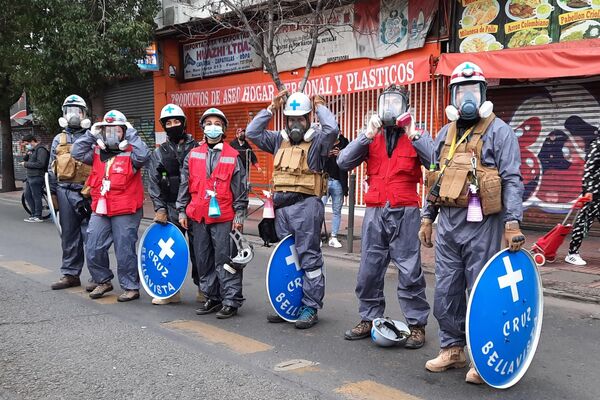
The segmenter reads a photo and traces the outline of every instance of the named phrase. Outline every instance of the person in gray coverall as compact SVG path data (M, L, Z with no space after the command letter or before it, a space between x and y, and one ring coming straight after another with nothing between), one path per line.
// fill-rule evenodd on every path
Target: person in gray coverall
M266 129L275 112L280 109L287 94L285 90L276 95L268 108L259 112L246 128L246 137L262 150L275 155L273 179L275 192L273 198L276 214L275 220L277 235L281 239L290 234L294 235L295 245L301 266L304 272L302 305L298 318L295 323L296 328L303 329L309 328L318 322L317 310L322 308L325 288L325 280L322 269L323 261L320 245L320 231L324 218L324 207L321 198L326 188L326 180L323 174L328 155L337 137L339 130L335 117L325 105L322 96L315 96L312 105L310 100L305 94L297 92L289 96L284 106L285 129L280 132ZM314 108L320 125L315 124L311 125L309 117ZM284 322L282 318L270 314L268 322Z
M154 222L165 224L170 222L176 225L185 236L187 231L189 240L190 256L192 267L192 278L195 285L199 286L195 258L195 254L193 250L193 233L189 230L184 229L179 223L179 216L176 204L180 183L180 171L184 161L191 150L198 145L197 141L189 134L185 132L186 124L186 117L182 109L174 104L167 104L161 109L160 122L166 132L167 140L159 146L152 152L148 166L148 174L149 178L148 193L152 200L155 212ZM152 304L161 305L172 303L179 303L181 299L180 293L178 292L166 299L152 298ZM196 299L201 302L207 301L200 290Z
M87 106L84 100L78 95L71 95L64 100L62 108L63 115L59 120L59 124L64 130L54 137L51 147L48 169L51 191L55 208L60 209L59 222L61 229L62 264L60 270L62 277L51 285L52 290L58 290L81 285L79 277L82 271L85 259L84 252L84 244L87 236L86 232L91 212L89 199L83 197L82 192L85 180L89 174L89 167L76 162L76 172L69 177L62 177L58 179L56 171L61 176L62 166L71 162L69 152L72 144L89 130L91 123L87 116ZM86 287L86 291L90 292L96 287L96 283L90 282ZM60 150L60 160L56 159Z
M233 245L229 235L233 228L241 231L246 215L248 200L245 181L246 172L236 150L223 141L228 122L226 116L217 108L208 108L199 120L204 133L204 143L192 150L185 159L181 172L180 187L176 206L179 212L179 223L187 230L190 226L193 233L193 243L200 288L208 300L195 311L198 316L215 312L218 319L230 318L236 315L244 300L242 289L243 270L235 268L231 260Z
M352 329L347 331L344 336L348 341L370 337L373 319L384 317L385 308L384 287L385 274L391 259L398 270L397 296L411 333L404 347L416 350L425 344L425 329L430 309L425 293L426 283L421 266L420 247L418 236L420 213L417 186L422 181L421 162L411 142L419 136L409 113L409 95L406 89L392 85L379 96L378 113L372 116L365 131L340 152L337 162L341 169L349 170L366 161L369 188L365 195L366 209L362 227L361 259L357 279L356 294L359 300L359 313L362 320Z
M87 183L91 190L93 212L87 229L86 254L87 262L93 281L99 284L89 295L91 299L97 299L113 289L111 281L114 276L109 265L109 248L114 243L119 283L124 292L116 298L120 303L138 299L140 283L138 274L136 246L139 227L143 213L144 193L141 170L150 156L150 151L122 113L116 110L112 110L105 114L103 121L96 124L73 144L72 155L75 159L93 167Z
M434 298L434 314L439 324L440 353L437 358L427 361L425 366L428 371L441 372L451 368L461 368L466 366L465 345L465 322L467 303L467 295L486 262L500 250L503 239L510 251L518 251L526 240L518 226L522 218L522 195L524 190L520 170L521 161L518 140L511 127L494 115L492 102L486 101L486 82L482 70L475 64L467 62L458 66L453 72L450 83L451 103L445 111L452 122L443 127L434 142L428 134L412 143L421 156L431 158L431 173L438 171L446 176L459 167L457 159L472 160L473 165L477 164L478 184L470 171L466 183L481 199L482 212L476 219L470 216L465 202L452 206L442 202L439 190L446 192L435 184L445 185L443 178L432 184L428 196L428 203L422 208L422 219L419 237L424 246L432 247L432 222L438 218L435 246L435 266L436 284ZM466 382L477 384L484 383L472 366L466 376ZM486 176L500 181L501 185L485 185ZM455 193L461 192L461 185Z

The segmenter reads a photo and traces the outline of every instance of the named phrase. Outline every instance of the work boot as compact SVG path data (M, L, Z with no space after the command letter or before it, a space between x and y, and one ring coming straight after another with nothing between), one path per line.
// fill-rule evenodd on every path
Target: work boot
M179 291L175 293L175 294L168 298L163 299L153 298L151 303L155 305L161 305L181 303L181 298L180 293Z
M282 317L276 314L268 314L267 317L267 321L270 323L283 323L287 321L282 318Z
M98 285L98 283L91 281L85 286L85 291L88 292L88 293L93 291Z
M222 307L222 303L220 301L209 299L196 310L196 314L199 315L203 315L208 314L219 311Z
M237 308L235 307L224 305L216 314L216 318L221 319L226 319L232 317L237 314Z
M313 326L318 322L318 318L317 311L315 308L307 306L302 306L300 310L300 314L298 318L295 323L295 327L298 329L307 329Z
M370 336L371 332L372 325L372 321L362 320L352 329L345 332L344 337L347 340L357 340L366 338Z
M470 368L466 375L465 381L468 383L479 385L485 383L474 367L472 363L471 362L470 367Z
M118 296L117 301L120 302L126 302L138 299L140 298L139 290L126 290L125 292Z
M466 357L462 346L455 346L451 347L440 349L439 355L434 359L427 361L425 366L428 371L433 372L442 372L448 369L453 368L464 368L466 365Z
M51 284L51 289L54 290L60 290L72 287L80 286L81 285L80 278L77 276L67 275L63 275L60 279L60 280Z
M412 349L418 349L424 346L425 340L425 330L424 326L410 325L409 328L411 333L405 345L405 348Z
M90 298L95 299L101 298L104 294L108 292L113 290L113 287L110 281L107 282L99 284L98 285L89 295Z
M200 303L204 303L208 300L207 299L204 293L199 289L198 288L198 292L196 296L196 302Z

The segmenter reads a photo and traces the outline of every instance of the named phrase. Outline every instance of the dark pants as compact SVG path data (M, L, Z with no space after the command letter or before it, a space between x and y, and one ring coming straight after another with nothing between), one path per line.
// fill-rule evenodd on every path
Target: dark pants
M40 176L33 176L31 177L27 177L27 180L25 188L25 196L26 200L31 212L32 217L36 217L41 218L42 214L42 197L44 182L44 178Z

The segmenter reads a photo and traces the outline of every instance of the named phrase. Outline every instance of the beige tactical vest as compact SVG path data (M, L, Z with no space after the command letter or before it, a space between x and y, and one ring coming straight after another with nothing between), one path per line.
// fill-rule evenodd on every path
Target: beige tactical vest
M309 142L303 142L297 145L293 145L288 141L283 141L274 158L274 165L273 182L275 191L286 192L296 192L321 197L326 191L327 180L324 173L311 171L308 164L308 153L311 143Z
M67 143L67 134L63 131L60 135L59 143L56 148L56 157L52 164L52 168L58 181L72 183L84 184L91 172L91 166L85 164L72 158L71 153L72 144Z

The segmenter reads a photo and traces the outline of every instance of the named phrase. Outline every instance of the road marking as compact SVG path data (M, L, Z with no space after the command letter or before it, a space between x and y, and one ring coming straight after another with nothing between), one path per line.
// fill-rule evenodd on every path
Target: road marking
M299 372L302 370L301 372L309 371L317 371L320 369L315 367L320 363L316 362L302 359L293 359L282 362L278 364L274 367L274 371L279 372L291 372L289 371Z
M202 338L209 342L223 345L235 352L241 354L250 354L269 350L274 347L267 344L245 336L230 332L202 322L189 320L177 320L161 324L169 329L186 332Z
M397 389L368 380L364 380L366 381L352 382L333 390L337 393L341 394L350 399L367 400L420 400L420 398L416 397Z
M23 261L18 260L16 261L1 261L0 266L8 270L21 275L40 274L49 273L50 271L49 269L33 264Z

